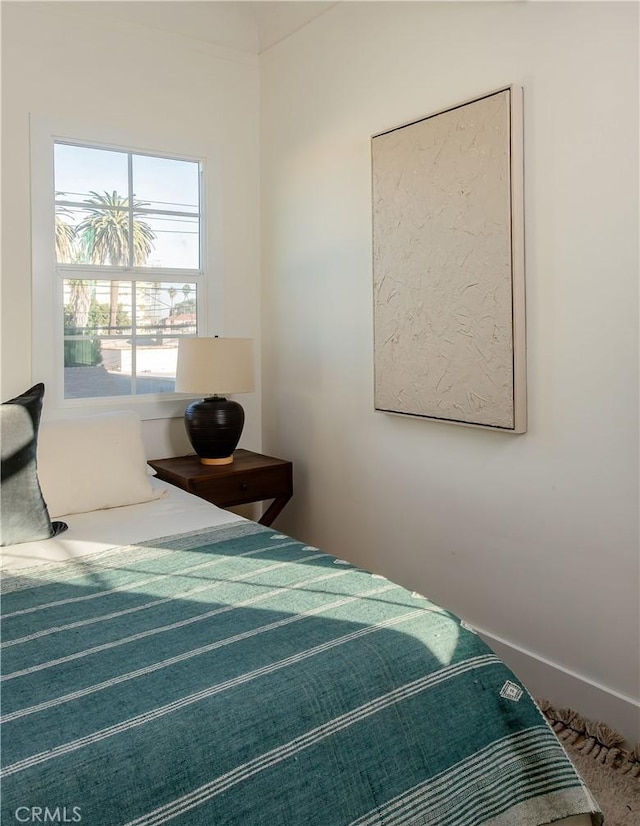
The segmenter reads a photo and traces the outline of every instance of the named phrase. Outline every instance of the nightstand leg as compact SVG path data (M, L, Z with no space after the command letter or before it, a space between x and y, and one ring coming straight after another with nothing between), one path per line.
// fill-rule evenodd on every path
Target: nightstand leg
M270 526L290 499L292 495L282 495L275 498L259 520L259 524L266 526Z

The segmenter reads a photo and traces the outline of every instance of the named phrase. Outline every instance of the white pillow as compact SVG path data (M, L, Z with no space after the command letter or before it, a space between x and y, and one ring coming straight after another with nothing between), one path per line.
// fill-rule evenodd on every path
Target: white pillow
M44 499L51 517L117 507L149 501L162 495L162 491L152 486L148 474L140 419L133 411L119 411L113 413L94 415L71 420L41 422L37 453L37 471Z

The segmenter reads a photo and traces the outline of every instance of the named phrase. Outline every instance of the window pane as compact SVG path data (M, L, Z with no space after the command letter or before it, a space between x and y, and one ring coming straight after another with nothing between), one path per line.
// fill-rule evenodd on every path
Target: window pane
M180 282L138 282L136 286L136 320L138 336L151 336L166 335L168 331L172 335L197 335L196 307L197 303L197 289L195 284Z
M177 355L178 338L169 338L161 334L155 337L140 338L136 347L136 394L174 392Z
M141 266L198 270L200 265L199 238L199 218L195 216L161 216L136 210L136 221L145 225L153 237L153 249L145 262Z
M90 197L92 192L102 193L106 192L111 193L115 191L125 198L128 193L127 153L110 150L97 149L60 143L54 143L54 183L56 194L56 200L83 201Z
M126 199L100 196L100 198L88 199L89 208L79 208L56 204L56 259L58 263L66 263L114 266L126 266L129 262L129 214ZM147 232L147 228L141 228L134 223L134 240L140 248L139 232ZM153 243L149 241L147 245L149 254Z
M180 282L168 283L138 282L136 286L136 390L136 394L170 392L174 391L178 341L179 336L197 334L197 289L195 284Z
M99 338L79 340L70 340L65 336L64 395L66 399L81 398L93 398L111 396L130 396L133 392L131 374L127 367L131 360L131 345L124 341L117 350L111 348L112 340Z
M80 260L80 256L78 244L78 237L76 233L76 228L82 219L78 211L68 207L60 206L56 203L55 212L55 239L56 261L59 263L76 263Z
M151 211L158 210L199 214L199 163L158 157L134 154L132 158L134 199L145 203Z
M119 395L129 395L133 392L130 368L133 330L132 321L131 282L78 280L66 279L63 284L64 294L64 372L65 398L86 398Z

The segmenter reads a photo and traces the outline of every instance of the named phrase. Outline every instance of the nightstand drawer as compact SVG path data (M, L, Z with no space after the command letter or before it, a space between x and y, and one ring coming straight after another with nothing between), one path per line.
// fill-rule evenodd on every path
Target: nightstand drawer
M291 467L287 465L273 468L263 469L257 472L236 472L225 478L213 478L192 480L190 487L191 492L222 507L267 499L282 495L291 495L292 489Z

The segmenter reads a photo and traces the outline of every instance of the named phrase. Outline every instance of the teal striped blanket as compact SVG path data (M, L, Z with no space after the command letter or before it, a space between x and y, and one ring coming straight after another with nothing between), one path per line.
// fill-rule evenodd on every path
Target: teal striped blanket
M5 576L2 585L2 823L62 822L98 826L155 826L173 821L184 826L476 826L537 826L577 813L598 809L530 695L496 655L462 621L430 600L258 524L242 522L147 542Z

